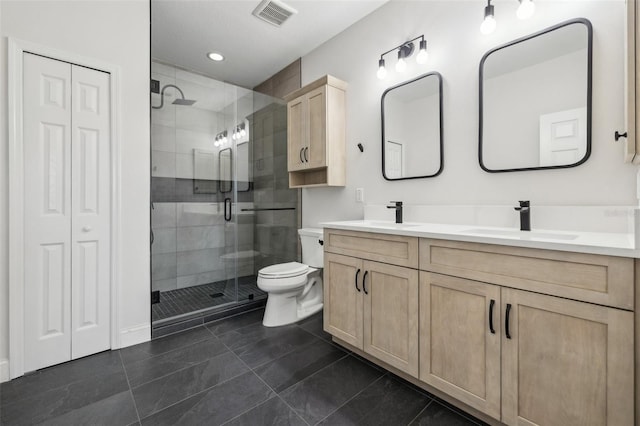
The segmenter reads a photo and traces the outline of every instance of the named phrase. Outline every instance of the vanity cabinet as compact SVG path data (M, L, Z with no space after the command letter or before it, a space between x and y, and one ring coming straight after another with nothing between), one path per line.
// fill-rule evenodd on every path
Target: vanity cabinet
M345 162L345 141L346 125L345 96L347 83L328 75L286 96L288 116L287 134L288 138L288 166L290 187L333 186L344 186L346 173Z
M634 375L633 313L627 311L518 290L502 288L502 313L509 312L502 335L502 422L509 425L520 425L524 424L581 426L590 425L634 425Z
M501 330L500 287L444 275L420 271L420 380L452 396L470 406L495 418L500 418L501 400L501 356L500 352Z
M634 321L636 268L634 259L610 256L413 237L325 228L325 299L324 328L339 343L493 424L522 425L634 425L635 390Z
M324 319L324 329L341 340L412 376L417 377L419 368L418 349L419 332L418 327L418 270L411 268L370 260L385 251L385 239L372 246L359 245L370 238L367 233L361 236L332 231L325 232L324 298L325 302ZM411 257L417 259L417 238L400 240L396 237L386 241L390 249L400 255L396 260L405 263L409 251L400 249L412 247L416 255Z

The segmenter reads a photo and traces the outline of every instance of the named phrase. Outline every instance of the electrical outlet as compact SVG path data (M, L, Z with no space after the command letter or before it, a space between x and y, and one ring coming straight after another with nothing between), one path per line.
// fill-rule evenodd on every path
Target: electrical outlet
M364 189L362 188L356 188L356 202L361 203L365 202L364 201Z

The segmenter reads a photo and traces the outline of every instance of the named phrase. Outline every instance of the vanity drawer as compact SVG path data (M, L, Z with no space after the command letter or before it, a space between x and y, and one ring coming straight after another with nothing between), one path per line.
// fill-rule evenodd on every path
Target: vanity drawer
M420 239L420 269L495 284L625 309L633 310L634 284L634 259L609 256L474 243L427 239Z
M418 267L418 238L394 235L331 229L325 228L324 233L324 243L325 251L374 261L417 269Z

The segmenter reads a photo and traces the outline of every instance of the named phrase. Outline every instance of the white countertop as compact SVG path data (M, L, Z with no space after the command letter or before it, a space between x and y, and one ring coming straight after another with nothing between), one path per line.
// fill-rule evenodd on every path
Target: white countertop
M470 225L426 223L410 222L399 224L390 221L368 220L325 222L320 224L325 228L399 235L426 238L482 243L584 253L636 258L640 258L640 250L636 247L634 235L625 233L562 231L535 229L531 231L521 231L511 228L489 227Z

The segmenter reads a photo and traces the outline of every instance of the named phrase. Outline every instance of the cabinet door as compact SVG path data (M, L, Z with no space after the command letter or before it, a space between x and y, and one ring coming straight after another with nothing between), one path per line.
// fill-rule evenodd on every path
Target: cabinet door
M288 138L288 171L293 171L306 168L306 164L304 157L307 141L306 131L307 125L306 113L307 105L305 96L302 96L289 102L287 107L288 115L288 126L287 130Z
M327 130L326 128L327 120L326 95L327 87L323 86L310 92L306 95L308 104L308 111L307 115L308 125L308 150L306 148L303 156L307 162L308 168L318 168L327 166L326 159L326 149L327 141L326 134Z
M479 282L426 272L420 272L420 379L425 382L467 404L495 418L500 418L500 332L500 287Z
M418 347L419 334L418 329L418 274L417 270L365 260L362 287L364 295L364 351L393 366L413 376L418 377L419 360Z
M362 289L359 284L363 276L362 261L356 258L328 253L324 254L324 330L336 337L360 349L363 349L363 308Z
M511 311L506 317L502 345L502 421L509 425L560 425L564 426L611 425L632 425L634 417L633 313L611 308L518 290L502 289L502 312Z

